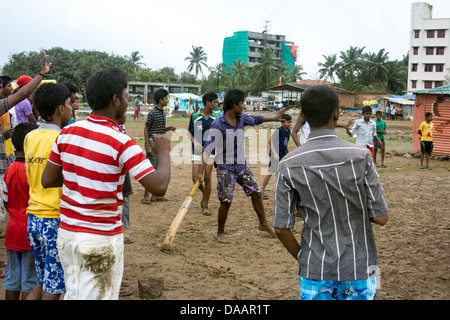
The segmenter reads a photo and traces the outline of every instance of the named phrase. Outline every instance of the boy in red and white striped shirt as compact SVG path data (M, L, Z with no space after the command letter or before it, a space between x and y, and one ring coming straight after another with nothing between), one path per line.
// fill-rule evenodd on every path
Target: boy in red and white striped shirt
M164 136L155 136L152 147L158 150L159 167L156 171L135 141L123 133L118 124L125 123L128 104L127 97L128 77L116 68L94 74L87 82L87 98L93 111L87 120L75 123L63 129L55 142L42 178L42 184L45 188L62 186L60 210L61 223L58 238L58 248L66 279L66 290L65 299L118 299L123 271L123 235L121 219L123 200L122 190L125 177L127 171L150 192L162 197L166 192L170 177L170 141Z

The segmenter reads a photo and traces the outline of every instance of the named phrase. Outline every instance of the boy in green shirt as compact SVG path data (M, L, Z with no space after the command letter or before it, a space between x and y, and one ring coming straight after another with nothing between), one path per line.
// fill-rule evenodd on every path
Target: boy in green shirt
M387 134L386 129L387 127L385 121L382 120L382 112L377 110L376 115L376 132L380 142L376 139L374 137L374 162L377 167L378 165L376 161L377 155L377 150L381 148L381 163L380 167L386 167L384 163L385 153L385 143L384 134Z

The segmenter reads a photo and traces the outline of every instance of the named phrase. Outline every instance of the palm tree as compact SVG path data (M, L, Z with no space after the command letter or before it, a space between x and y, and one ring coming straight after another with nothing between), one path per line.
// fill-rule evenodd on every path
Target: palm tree
M337 58L337 54L333 54L335 55L331 55L327 56L323 55L325 61L324 63L320 62L319 61L318 66L320 67L319 71L319 75L320 79L329 80L333 82L335 81L335 71L336 73L338 69Z
M248 71L249 73L249 68L244 61L239 58L239 59L234 61L230 68L231 77L233 84L236 83L239 88L249 81Z
M198 74L203 72L202 71L202 65L207 68L208 68L207 64L206 63L207 59L207 55L206 54L203 50L202 46L196 47L192 46L193 51L191 53L190 51L190 56L189 56L184 59L190 62L187 69L190 73L194 68L194 72L196 79L198 75Z
M294 65L294 66L288 73L288 81L291 82L296 82L303 79L302 76L307 74L302 70L304 70L302 65Z
M408 65L405 66L403 61L394 60L396 61L389 61L386 65L388 72L388 76L386 80L386 91L393 93L401 93L406 90L407 86L408 76Z
M208 80L218 87L220 87L220 80L224 77L225 73L224 69L226 66L226 64L222 62L223 63L217 63L215 67L210 67L209 69L210 73L208 77Z
M268 48L262 50L259 50L260 56L258 59L257 63L253 68L255 71L258 78L258 82L264 87L262 89L272 86L277 83L279 75L277 71L277 61L274 54L272 50Z
M375 83L378 84L387 80L388 76L387 62L389 61L388 53L384 51L386 49L382 49L376 54L370 53L366 55L367 72Z
M364 69L363 51L366 47L360 48L350 46L352 47L345 52L341 51L340 57L341 61L339 64L339 70L347 71L345 73L350 79L352 81L354 80L359 72Z
M143 58L143 56L139 54L139 51L135 51L131 53L131 56L126 56L127 59L131 61L134 65L135 71L141 70L143 65L144 67L145 65L146 64L142 62L138 62Z

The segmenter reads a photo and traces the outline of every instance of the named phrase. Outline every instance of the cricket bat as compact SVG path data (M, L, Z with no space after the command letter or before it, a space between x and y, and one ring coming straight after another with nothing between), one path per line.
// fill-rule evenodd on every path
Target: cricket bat
M185 199L181 207L175 217L166 235L165 240L162 246L162 250L170 250L172 243L177 232L181 224L181 223L185 216L192 201L194 195L200 184L200 180L198 180L192 189L190 193Z

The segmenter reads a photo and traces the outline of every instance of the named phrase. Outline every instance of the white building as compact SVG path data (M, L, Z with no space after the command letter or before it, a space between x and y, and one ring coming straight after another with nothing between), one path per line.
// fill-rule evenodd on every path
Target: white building
M417 3L412 3L409 61L408 84L408 91L415 90L429 89L439 87L448 84L450 80L450 18L433 19L433 7L426 3L421 2Z

